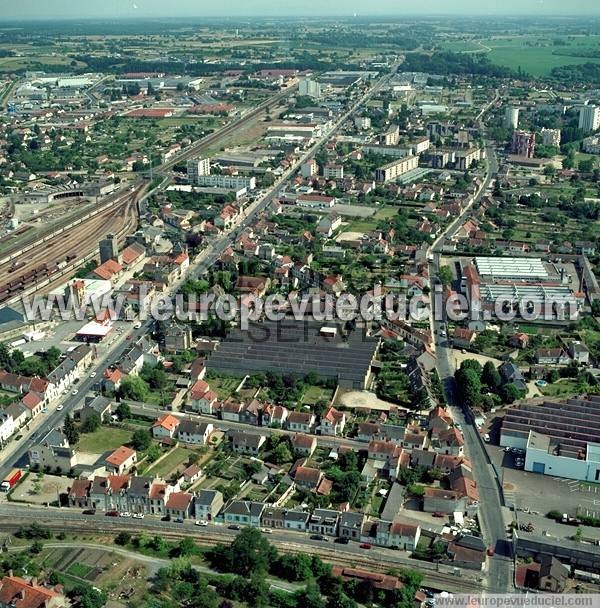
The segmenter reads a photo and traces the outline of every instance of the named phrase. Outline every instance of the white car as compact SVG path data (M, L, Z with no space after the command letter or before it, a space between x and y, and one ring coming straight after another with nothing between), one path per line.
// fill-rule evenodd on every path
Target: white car
M131 518L132 516L130 512L121 512L119 515L119 517L126 518Z
M265 534L272 534L272 530L268 528L260 528L261 532Z
M134 513L132 517L135 519L144 519L144 514L142 513Z
M78 390L76 389L74 389L71 394L74 396L78 394Z
M93 372L90 374L90 378L95 378L97 374L97 372Z
M208 526L208 522L204 520L196 520L195 523L196 526L199 526L204 527Z
M56 411L60 411L65 407L62 404L60 405L58 405L56 409Z

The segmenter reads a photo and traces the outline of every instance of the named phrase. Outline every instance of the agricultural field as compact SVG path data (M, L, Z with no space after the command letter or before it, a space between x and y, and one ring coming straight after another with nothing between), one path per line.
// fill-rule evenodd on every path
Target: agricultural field
M571 37L560 45L554 44L553 40L546 37L524 35L517 36L468 41L452 41L441 45L443 49L456 52L477 53L484 53L494 63L516 70L520 69L525 72L534 76L548 76L553 68L561 66L588 63L600 63L600 58L576 56L597 48L599 40L598 36L582 37Z

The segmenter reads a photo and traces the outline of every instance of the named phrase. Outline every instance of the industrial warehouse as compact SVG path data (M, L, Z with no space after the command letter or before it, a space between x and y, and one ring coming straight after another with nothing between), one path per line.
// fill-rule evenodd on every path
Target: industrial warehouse
M207 361L207 368L226 373L242 375L265 371L288 373L302 376L314 371L321 377L334 379L343 387L363 389L367 386L371 373L371 367L379 346L379 339L366 335L362 327L348 331L331 323L326 327L319 323L287 321L250 324L248 332L235 327Z

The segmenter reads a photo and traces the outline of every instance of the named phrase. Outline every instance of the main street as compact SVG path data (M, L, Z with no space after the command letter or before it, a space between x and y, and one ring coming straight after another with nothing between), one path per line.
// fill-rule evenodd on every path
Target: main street
M479 518L486 543L495 549L496 555L488 559L487 577L490 591L501 593L513 591L511 549L506 537L506 533L502 510L503 505L498 480L494 473L482 440L473 420L465 416L462 405L458 400L454 377L455 367L451 349L447 335L446 314L444 310L435 310L435 298L433 298L431 312L431 322L436 353L436 368L444 386L446 398L454 420L462 425L466 454L473 464L473 474L480 495ZM478 204L489 188L498 170L498 164L494 147L488 143L486 147L488 160L485 178L477 194L463 211L438 238L433 244L430 250L430 274L432 278L439 276L440 260L443 242L454 235L474 205Z

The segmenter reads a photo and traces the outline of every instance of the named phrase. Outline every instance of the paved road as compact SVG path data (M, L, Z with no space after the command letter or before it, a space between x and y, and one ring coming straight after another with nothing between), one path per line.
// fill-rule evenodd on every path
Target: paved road
M373 547L368 550L360 548L359 543L351 542L346 545L334 543L332 538L327 542L310 539L310 533L287 530L272 530L268 537L269 542L278 548L285 551L314 553L319 555L325 560L340 561L350 567L368 568L369 563L376 564L379 569L384 568L404 567L421 570L426 577L427 585L442 590L454 591L483 589L482 573L468 570L460 570L460 576L455 576L447 572L453 568L446 568L446 572L439 572L436 564L411 559L407 553L379 547ZM210 524L206 527L197 527L191 519L182 524L161 521L156 517L148 516L144 519L110 518L101 513L95 516L83 515L79 509L26 507L9 503L0 504L0 526L12 528L36 522L42 525L60 526L67 532L70 526L88 526L99 533L116 534L126 526L131 533L168 534L184 534L195 539L202 545L202 539L213 542L231 542L239 532L218 524Z
M189 411L181 412L174 411L169 413L181 418L189 418L201 422L212 423L216 429L225 431L234 430L248 433L252 433L294 435L297 431L268 427L261 427L237 422L222 420L214 416L200 414ZM322 435L315 435L319 446L331 448L338 448L341 446L348 446L356 450L367 450L369 443L361 442L355 439ZM151 404L142 404L129 402L133 414L148 417L157 416L164 413L164 409L157 405Z
M445 328L445 317L432 313L432 322L437 360L437 369L443 383L447 400L455 421L462 423L466 452L473 464L473 474L478 486L480 496L479 517L485 539L488 545L495 548L496 555L488 560L488 568L487 575L490 591L503 593L513 591L511 548L506 539L505 526L502 514L503 499L500 492L498 480L490 464L488 456L473 420L466 418L462 408L462 404L458 402L454 374L455 368L451 349L446 338L441 335L441 330ZM453 236L473 205L477 204L485 194L498 170L498 164L493 145L487 144L488 165L485 180L478 194L471 203L433 244L431 251L433 255L430 259L430 276L437 277L439 273L441 246L444 238ZM435 320L436 316L444 320Z

